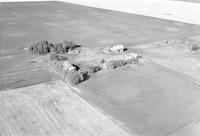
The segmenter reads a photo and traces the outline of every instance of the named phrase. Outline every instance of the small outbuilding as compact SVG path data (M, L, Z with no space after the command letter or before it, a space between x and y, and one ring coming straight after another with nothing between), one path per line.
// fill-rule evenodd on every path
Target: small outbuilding
M63 70L68 71L74 71L76 68L68 62L66 60L63 64Z
M120 44L119 44L117 45L116 45L110 48L110 51L113 53L123 53L125 50L124 45Z

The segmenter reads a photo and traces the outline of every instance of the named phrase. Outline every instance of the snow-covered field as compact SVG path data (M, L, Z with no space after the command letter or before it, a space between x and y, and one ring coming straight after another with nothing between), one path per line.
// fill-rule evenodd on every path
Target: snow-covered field
M187 23L196 24L200 24L200 3L196 3L180 1L166 0L58 0L61 1L66 2L83 5L95 7L112 10L126 12L136 14L153 17L164 19L179 21ZM8 2L27 1L31 1L29 0L0 0L0 2ZM45 1L53 1L51 0L42 0ZM33 1L40 1L38 0L30 0Z
M200 24L200 3L185 2L181 1L163 0L83 0L61 0L63 1L78 4L95 7L106 9L131 13L136 14L153 17L178 21L194 24Z

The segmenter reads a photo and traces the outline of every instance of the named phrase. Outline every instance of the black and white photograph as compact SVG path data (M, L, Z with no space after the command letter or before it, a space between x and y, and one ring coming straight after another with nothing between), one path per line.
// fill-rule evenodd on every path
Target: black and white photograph
M200 0L0 0L0 136L200 136Z

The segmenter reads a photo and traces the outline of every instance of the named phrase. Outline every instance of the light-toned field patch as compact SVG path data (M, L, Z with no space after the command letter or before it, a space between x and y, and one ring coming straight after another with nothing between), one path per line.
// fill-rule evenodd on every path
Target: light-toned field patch
M191 52L190 50L189 52L188 44L186 43L178 43L178 42L171 45L163 45L161 44L153 47L153 46L151 47L152 44L148 45L145 46L147 47L145 50L145 47L142 47L142 52L156 63L165 67L169 69L177 71L192 77L200 80L199 66L200 64L199 56L200 52L199 50Z
M60 81L55 82L47 83L6 91L0 93L0 134L5 136L10 135L18 136L37 135L48 135L63 136L65 135L74 136L128 136L129 134L119 126L111 120L91 106L87 102L77 95L64 83Z

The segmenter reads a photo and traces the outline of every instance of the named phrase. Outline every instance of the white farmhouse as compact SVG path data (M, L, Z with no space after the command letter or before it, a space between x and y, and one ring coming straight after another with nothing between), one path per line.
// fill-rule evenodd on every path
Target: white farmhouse
M125 45L119 44L117 45L116 45L110 48L110 51L114 53L120 53L124 52L125 49L124 46Z

